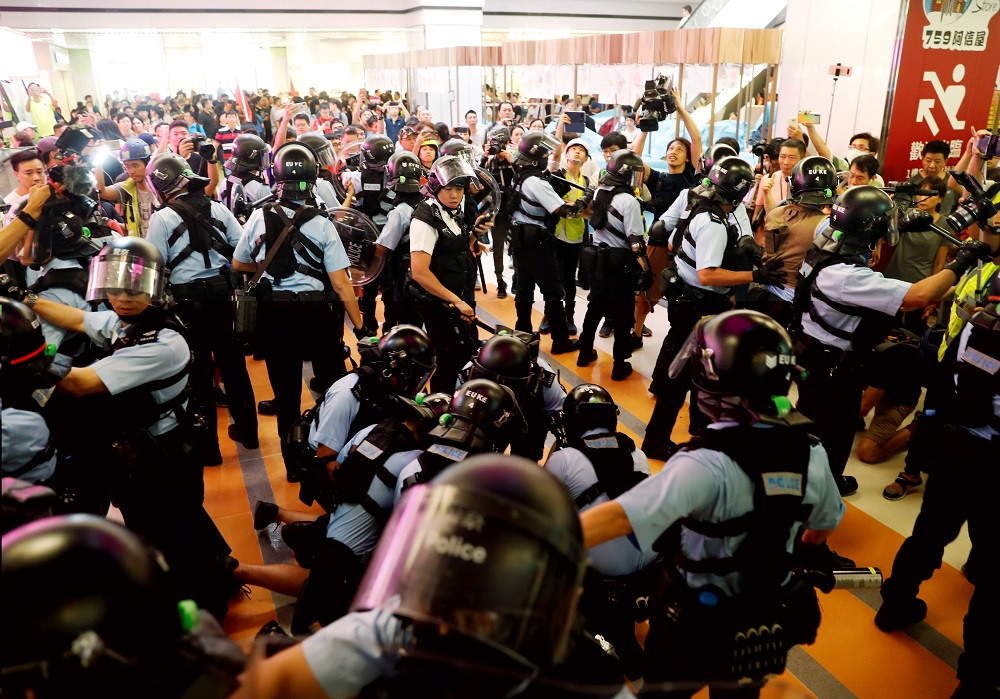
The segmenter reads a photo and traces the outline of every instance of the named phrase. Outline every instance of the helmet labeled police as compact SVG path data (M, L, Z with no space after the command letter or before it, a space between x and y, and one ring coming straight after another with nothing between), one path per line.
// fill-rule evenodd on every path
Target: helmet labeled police
M644 164L641 158L635 153L627 149L623 149L614 152L608 159L606 169L600 178L600 184L604 185L629 187L634 189L640 187L644 171Z
M436 366L435 350L428 336L421 328L406 324L395 326L379 340L379 352L385 366L383 370L385 377L393 379L397 394L409 397L414 395L425 386Z
M132 236L112 239L91 262L86 301L106 300L110 296L119 296L123 293L130 297L141 297L140 301L156 306L163 302L166 277L170 274L166 271L164 261L158 249L148 240Z
M473 457L447 469L429 483L411 488L403 506L396 508L352 605L357 611L397 602L393 614L415 623L415 652L441 653L441 644L456 635L461 642L450 645L467 660L484 662L488 670L500 664L526 676L561 662L567 656L586 559L577 509L563 484L533 462L517 457L490 454Z
M257 134L240 134L233 142L232 156L226 164L226 169L234 173L255 172L266 168L268 164L266 157L271 150Z
M147 186L156 201L157 206L163 206L176 196L197 189L202 189L209 184L209 179L197 175L191 170L190 165L183 157L170 153L163 153L155 158L147 168L146 175Z
M571 390L564 400L562 409L567 421L567 431L571 439L579 439L586 431L601 428L614 432L617 428L619 409L609 392L603 387L593 384L581 384Z
M459 186L467 189L477 177L475 171L466 161L455 156L445 156L436 160L427 175L427 180L424 190L430 196L436 195L441 189L451 186Z
M326 168L331 167L336 163L336 158L334 154L329 140L323 136L312 132L297 135L296 141L312 149L320 168Z
M523 136L518 146L518 151L513 160L514 164L523 167L539 167L545 164L549 156L561 143L553 136L541 131L530 131Z
M387 165L387 186L397 193L415 193L420 191L421 183L422 167L416 155L406 151L400 151L391 156Z
M700 173L709 173L717 162L721 161L724 157L734 157L738 155L737 151L729 145L724 143L716 143L708 149L702 157L699 169Z
M890 245L897 245L899 238L897 219L897 210L893 201L888 195L875 187L866 185L848 189L834 201L828 227L823 233L823 237L840 243L841 250L852 254L856 251L871 248L885 237Z
M381 134L371 134L363 143L361 147L361 165L362 169L384 169L395 150L392 140Z
M148 163L152 155L149 145L141 139L137 138L132 138L125 141L121 148L121 159L124 163L130 160L141 160Z
M507 442L502 432L513 414L521 412L511 389L486 379L473 379L462 384L454 393L447 412L441 416L439 425L430 434L444 440L481 450L495 449Z
M755 422L767 417L784 417L792 410L787 395L796 366L791 339L785 329L776 321L763 313L747 310L733 310L701 320L692 331L686 343L671 365L669 372L672 378L678 377L688 364L692 383L699 391L699 407L715 421L730 419L745 423L747 415Z
M811 156L801 160L794 166L789 183L789 198L798 203L804 204L827 205L833 202L835 192L838 185L837 170L829 160L820 156Z
M488 340L473 359L469 375L470 379L486 379L511 388L518 400L524 402L532 377L533 360L528 345L520 339L512 335L496 335Z
M754 182L754 174L752 168L739 157L729 156L722 159L713 166L708 177L708 185L729 203L734 206L740 203L750 189Z
M276 189L280 198L287 199L297 199L312 198L318 171L317 160L313 150L304 144L292 141L281 145L274 153L272 169L275 181Z

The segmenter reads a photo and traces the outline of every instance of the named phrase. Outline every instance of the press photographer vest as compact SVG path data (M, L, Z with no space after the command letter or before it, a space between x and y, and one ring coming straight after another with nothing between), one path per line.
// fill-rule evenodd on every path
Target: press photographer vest
M226 237L226 225L212 216L211 200L203 194L186 194L172 200L164 207L173 211L181 218L181 222L171 233L168 240L168 250L173 247L184 234L188 233L188 244L177 256L165 263L168 273L193 254L201 254L205 270L213 268L208 250L214 250L227 261L232 259L234 248L230 246Z
M646 474L634 470L633 455L636 447L633 439L622 433L605 433L580 438L569 442L567 446L577 449L591 463L597 476L597 482L582 492L575 500L577 507L582 509L593 502L602 494L606 494L609 499L613 499L630 489L646 478Z

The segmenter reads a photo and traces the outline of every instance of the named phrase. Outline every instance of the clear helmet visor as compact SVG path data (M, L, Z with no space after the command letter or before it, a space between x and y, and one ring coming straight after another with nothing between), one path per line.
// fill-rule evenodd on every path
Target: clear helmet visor
M130 296L148 296L148 302L154 305L158 304L162 299L167 274L161 264L146 260L123 251L114 251L109 255L103 255L91 261L86 301L104 301L110 296L118 296L124 293Z
M899 209L895 202L892 208L887 214L887 230L885 236L887 243L892 246L897 246L900 240L899 223Z
M436 173L438 181L442 187L457 185L465 186L474 181L479 182L476 173L471 165L466 161L456 156L445 156L434 163L431 172Z
M671 363L669 367L668 374L671 379L675 379L681 376L686 369L688 362L694 358L700 352L698 339L700 327L706 321L702 320L692 330L684 344Z
M147 169L147 174L145 180L146 187L152 199L153 206L158 209L166 205L167 202L166 195L160 193L154 185L153 181L149 173L149 169Z

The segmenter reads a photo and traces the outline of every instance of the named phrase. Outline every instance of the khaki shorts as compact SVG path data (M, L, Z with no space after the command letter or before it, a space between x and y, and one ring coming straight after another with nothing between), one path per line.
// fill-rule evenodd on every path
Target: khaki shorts
M875 414L870 425L862 436L873 441L881 447L898 431L902 423L914 410L916 406L905 405L880 401L875 410Z

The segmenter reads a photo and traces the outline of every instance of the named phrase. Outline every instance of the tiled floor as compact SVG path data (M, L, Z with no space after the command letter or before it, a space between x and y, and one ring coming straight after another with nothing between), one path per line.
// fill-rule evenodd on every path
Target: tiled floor
M949 696L956 683L954 664L962 642L962 623L972 588L958 570L968 557L969 543L966 533L946 551L945 564L921 590L930 610L926 621L909 633L882 634L872 621L880 599L876 590L836 591L821 598L823 621L816 644L792 651L787 672L764 689L763 697L904 697L916 699ZM298 487L285 481L274 417L260 417L260 450L248 451L222 437L224 466L205 470L207 507L239 558L250 563L291 561L276 531L254 532L251 521L252 500L264 493L283 506L319 512L318 506L307 508L297 500ZM847 498L848 512L840 529L830 538L833 549L865 566L877 566L888 576L894 556L920 508L921 490L895 503L882 499L881 490L902 467L902 454L881 465L865 465L853 458L846 471L859 479L860 492ZM646 321L654 334L631 359L636 372L624 382L610 382L612 338L597 341L599 361L584 370L575 366L576 354L549 358L567 387L582 382L600 383L610 390L623 411L622 428L635 437L640 437L654 405L647 391L650 373L667 327L666 310L660 306ZM264 622L276 618L288 628L292 599L252 587L250 599L234 598L225 627L235 639L249 640ZM496 300L493 273L488 271L488 294L479 294L479 315L487 322L514 325L514 299ZM247 359L258 400L271 397L263 363ZM683 410L673 433L676 442L687 438L687 414ZM586 294L578 289L577 324L582 325ZM227 415L220 409L220 432L224 435ZM303 407L313 403L303 383ZM543 335L542 352L547 352L550 340ZM536 328L542 314L535 312ZM266 479L247 474L266 474Z

